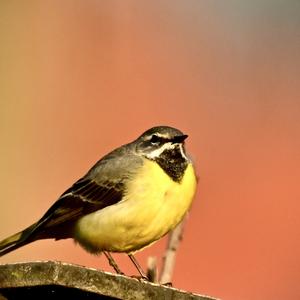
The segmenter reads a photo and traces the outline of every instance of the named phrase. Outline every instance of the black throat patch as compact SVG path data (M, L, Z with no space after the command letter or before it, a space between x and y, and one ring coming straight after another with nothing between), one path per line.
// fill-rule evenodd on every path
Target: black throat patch
M182 180L184 173L188 165L188 161L183 157L179 148L180 147L176 147L173 149L169 149L160 154L160 156L155 158L154 159L165 172L166 173L171 177L173 181L178 182Z

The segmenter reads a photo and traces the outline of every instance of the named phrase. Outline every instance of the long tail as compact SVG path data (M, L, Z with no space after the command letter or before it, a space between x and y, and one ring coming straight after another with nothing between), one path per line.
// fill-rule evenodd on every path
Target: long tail
M32 233L33 233L36 227L37 223L35 223L24 230L9 237L1 241L0 242L0 257L14 250L32 242L35 240Z

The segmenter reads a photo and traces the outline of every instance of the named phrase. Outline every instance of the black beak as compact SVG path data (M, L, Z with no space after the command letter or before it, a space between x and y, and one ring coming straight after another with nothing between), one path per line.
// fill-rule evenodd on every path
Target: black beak
M172 139L172 143L174 144L177 143L181 143L189 136L187 135L179 135L181 136L177 136Z

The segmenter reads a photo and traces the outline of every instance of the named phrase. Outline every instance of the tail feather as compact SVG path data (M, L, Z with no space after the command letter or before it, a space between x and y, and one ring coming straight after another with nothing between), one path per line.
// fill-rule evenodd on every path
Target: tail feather
M36 227L35 223L24 230L9 237L1 241L0 242L0 257L14 250L34 241L35 240L32 235L33 232Z

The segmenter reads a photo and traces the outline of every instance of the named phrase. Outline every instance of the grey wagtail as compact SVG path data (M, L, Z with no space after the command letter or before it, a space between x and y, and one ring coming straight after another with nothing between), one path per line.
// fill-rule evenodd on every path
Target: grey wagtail
M97 162L86 174L61 195L58 199L48 210L41 219L24 230L9 237L0 242L0 256L5 254L34 241L42 239L61 239L72 238L89 252L95 254L104 253L117 272L121 273L111 256L109 252L122 252L127 253L143 277L146 277L132 254L153 243L165 235L179 223L190 208L196 189L196 178L193 166L185 151L184 142L187 136L177 129L166 126L157 126L148 130L135 140L112 151Z

